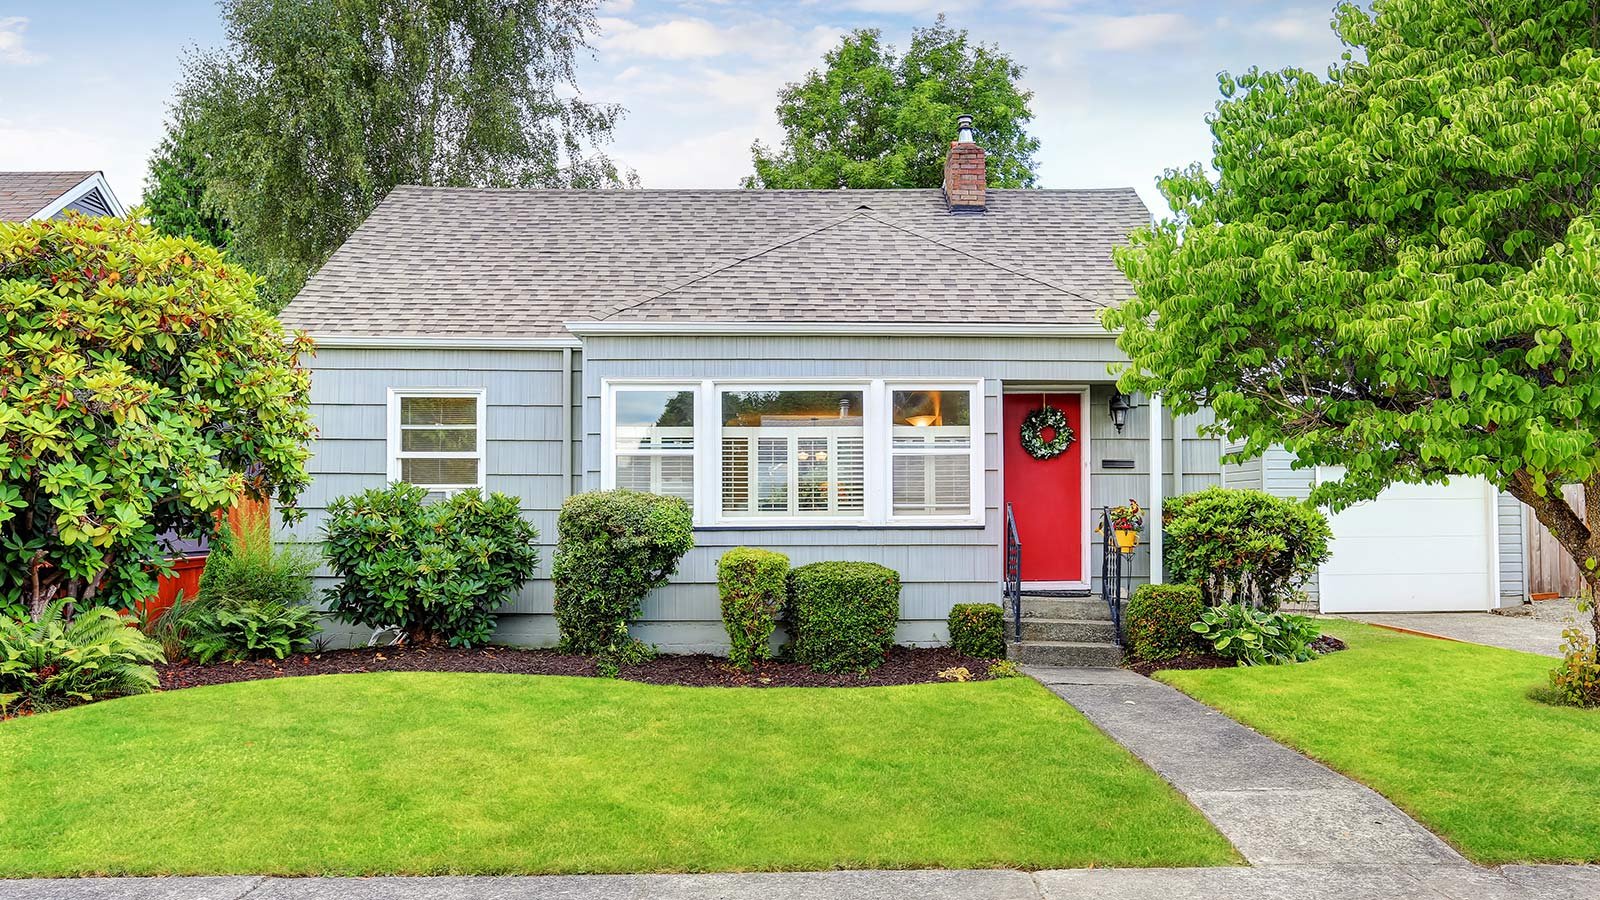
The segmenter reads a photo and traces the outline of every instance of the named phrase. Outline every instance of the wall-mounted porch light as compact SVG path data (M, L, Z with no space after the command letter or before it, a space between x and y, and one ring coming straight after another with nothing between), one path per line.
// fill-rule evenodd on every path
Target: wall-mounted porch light
M1109 400L1109 410L1116 432L1120 434L1126 425L1128 418L1129 411L1133 408L1128 399L1120 390L1114 388Z

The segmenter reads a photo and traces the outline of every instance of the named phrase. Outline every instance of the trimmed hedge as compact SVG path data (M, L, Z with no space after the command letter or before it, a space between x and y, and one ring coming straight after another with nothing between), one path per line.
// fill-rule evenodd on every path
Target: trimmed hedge
M718 562L718 582L723 622L730 640L729 661L741 669L750 669L753 661L770 659L770 639L787 599L788 557L781 553L754 548L738 547L726 552Z
M558 518L558 541L551 575L555 584L554 611L560 631L563 650L625 661L638 658L640 651L628 633L628 622L638 617L642 600L650 591L666 582L685 553L693 547L692 515L688 503L678 498L621 489L583 493L566 499Z
M996 659L1005 657L1004 611L999 605L991 603L965 603L952 606L948 619L951 647L960 654L977 658Z
M1294 596L1330 554L1331 531L1323 513L1303 501L1273 496L1261 491L1214 487L1170 500L1165 511L1165 570L1172 581L1198 585L1208 606L1242 601L1270 611Z
M1200 588L1187 584L1143 584L1135 589L1124 613L1124 624L1129 650L1136 659L1151 661L1167 659L1181 655L1204 652L1208 649L1204 641L1190 627L1200 619L1205 607Z
M789 576L790 616L794 634L793 657L820 672L865 671L881 665L893 643L899 612L900 578L894 570L874 563L860 562L819 562L795 568Z

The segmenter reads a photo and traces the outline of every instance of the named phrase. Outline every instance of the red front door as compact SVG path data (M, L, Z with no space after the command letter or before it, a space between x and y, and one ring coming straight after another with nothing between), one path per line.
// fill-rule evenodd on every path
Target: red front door
M1005 501L1012 507L1022 547L1021 581L1055 583L1086 581L1083 557L1084 539L1083 428L1080 393L1004 393L1002 433ZM1020 435L1024 417L1045 403L1064 412L1076 439L1064 453L1047 460L1036 459L1023 448Z

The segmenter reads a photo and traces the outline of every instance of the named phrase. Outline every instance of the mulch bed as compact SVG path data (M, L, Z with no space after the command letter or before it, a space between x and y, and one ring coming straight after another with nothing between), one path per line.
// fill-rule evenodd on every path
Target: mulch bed
M1187 654L1163 660L1129 662L1125 668L1147 676L1161 670L1191 670L1234 667L1237 662L1212 654ZM1315 639L1310 646L1320 655L1348 649L1346 643L1334 636L1324 634Z
M393 671L458 672L599 677L592 659L551 650L493 647L473 649L388 647L341 650L291 656L283 660L203 665L187 662L157 666L162 690L281 677ZM990 661L963 656L947 648L894 648L883 666L866 673L821 674L800 663L770 661L757 664L749 673L734 668L723 658L707 655L662 656L644 664L621 667L621 679L661 685L775 687L841 687L882 686L942 682L937 673L952 668L967 668L971 680L987 680Z

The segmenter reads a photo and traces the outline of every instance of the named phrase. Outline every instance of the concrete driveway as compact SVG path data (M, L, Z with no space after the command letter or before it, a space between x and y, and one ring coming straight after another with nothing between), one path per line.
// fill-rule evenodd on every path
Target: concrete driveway
M1433 636L1559 658L1563 622L1556 619L1499 615L1485 612L1343 614L1344 618Z

